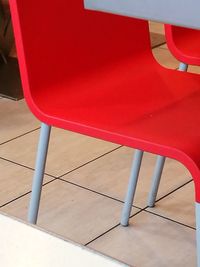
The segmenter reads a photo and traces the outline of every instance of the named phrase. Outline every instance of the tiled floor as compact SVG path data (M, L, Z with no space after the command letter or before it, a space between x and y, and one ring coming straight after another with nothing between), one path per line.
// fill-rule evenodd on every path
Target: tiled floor
M76 241L137 267L188 266L195 266L195 240L194 199L193 185L190 174L182 165L172 159L167 159L159 191L157 204L155 208L148 208L146 202L154 164L156 159L155 155L146 153L144 158L130 223L129 227L124 228L119 225L120 214L127 185L133 153L132 149L57 129L53 129L51 138L38 223L42 227ZM16 102L2 98L0 98L0 186L1 190L0 199L0 210L26 220L27 208L29 200L39 128L39 122L32 116L23 100ZM159 62L170 68L178 68L178 61L173 58L168 51L165 44L152 51ZM162 29L159 24L151 23L152 31L161 33ZM199 72L198 68L190 67L190 71Z

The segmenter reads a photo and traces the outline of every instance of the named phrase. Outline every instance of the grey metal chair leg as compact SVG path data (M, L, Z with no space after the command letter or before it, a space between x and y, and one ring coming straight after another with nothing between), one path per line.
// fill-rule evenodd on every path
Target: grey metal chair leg
M148 206L150 207L154 207L157 195L158 189L159 186L162 173L165 161L166 158L163 156L158 156L157 158L156 165L154 171L153 177L152 178L152 182L151 189L149 193L148 200Z
M42 186L43 179L45 167L48 148L50 134L51 126L45 125L47 124L42 123L41 126L38 148L36 160L35 171L33 179L32 190L29 207L28 214L28 222L33 223L31 224L36 224L37 220L38 213Z
M188 64L182 63L182 61L179 65L179 66L178 70L181 71L187 71L188 67Z
M160 181L164 165L165 161L165 157L161 156L158 156L157 159L156 166L154 171L152 184L150 192L148 198L148 203L147 203L149 207L154 207L157 194ZM180 71L187 71L189 65L181 62L178 69Z
M139 150L136 150L135 153L130 176L127 193L126 196L125 201L122 212L121 219L121 225L124 226L128 226L129 222L129 218L131 211L133 201L137 184L138 178L142 160L143 155L143 151Z
M196 248L197 254L197 267L200 267L200 203L197 203L196 201L196 236L197 250Z

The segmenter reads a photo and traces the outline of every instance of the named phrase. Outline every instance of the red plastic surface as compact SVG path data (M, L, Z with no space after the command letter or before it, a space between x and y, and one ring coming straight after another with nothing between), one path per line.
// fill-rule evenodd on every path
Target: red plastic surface
M165 29L166 37L167 44L173 55L180 61L187 64L196 65L200 65L200 30L196 30L182 27L167 25L165 25Z
M160 66L154 59L151 52L147 22L135 19L84 10L82 0L69 0L50 1L44 0L36 4L35 0L10 0L11 9L25 97L32 112L42 121L48 124L87 135L177 159L181 162L190 170L195 182L196 200L200 203L200 76L166 69Z

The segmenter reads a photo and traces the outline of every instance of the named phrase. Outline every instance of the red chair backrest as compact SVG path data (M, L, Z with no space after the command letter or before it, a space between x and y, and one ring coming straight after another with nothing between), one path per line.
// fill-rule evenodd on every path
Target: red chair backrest
M10 0L11 11L14 27L19 59L22 71L22 80L26 76L24 84L24 90L27 90L26 85L28 84L31 90L39 88L42 90L42 87L55 82L73 78L84 72L91 71L97 67L117 61L126 57L135 57L144 51L150 50L150 45L148 27L148 23L145 21L108 14L84 10L83 0L61 0L51 1L43 0L38 2L34 0Z
M165 25L165 31L166 39L168 47L174 56L180 61L187 64L196 65L200 65L200 31L198 30L181 27L169 25Z

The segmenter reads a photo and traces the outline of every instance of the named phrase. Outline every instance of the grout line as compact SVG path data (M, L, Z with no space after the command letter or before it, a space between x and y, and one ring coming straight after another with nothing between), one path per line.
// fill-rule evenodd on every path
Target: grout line
M114 200L123 204L125 202L117 198L109 196L109 195L102 193L87 187L81 185L70 181L68 181L62 178L58 177L57 179L66 183L69 183L70 184L86 190L97 194L108 198ZM193 179L191 179L180 186L176 188L170 192L156 200L156 203L161 200L173 193L175 192L186 185L190 183ZM132 207L143 210L147 210L145 209L150 207L148 206L146 206L142 208L142 207L136 205L132 205Z
M67 181L61 178L64 176L92 162L99 159L100 158L115 151L119 149L124 146L118 146L118 147L110 151L105 153L100 156L85 163L79 166L72 170L71 170L64 174L58 177L47 173L45 173L43 174L52 178L54 178L51 182L56 180L60 180L66 183L71 184L78 187L86 190L111 199L117 201L121 203L123 203L123 201L111 197L95 191L79 185L72 182ZM13 161L5 158L0 157L0 159L14 164L21 167L28 169L32 171L36 170L35 169ZM26 193L17 198L12 200L12 201L6 203L2 206L0 206L0 208L24 196L30 193L32 191L30 191ZM48 183L43 184L43 186L48 184L50 182L46 182ZM135 206L135 207L140 209L139 207Z
M65 180L59 177L57 179L66 183L79 187L79 188L84 189L93 193L95 193L102 196L121 203L124 204L124 201L123 201L119 199L97 191L89 188L70 181ZM156 199L156 203L161 200L173 193L180 189L181 188L188 184L193 180L191 178L191 180L184 183L184 184L173 190L167 194L163 196L157 200ZM148 206L146 206L142 208L142 207L136 205L132 205L133 208L136 208L141 210L145 210L150 207ZM130 219L132 217L131 215Z
M161 43L152 47L152 51L153 50L159 47L162 48L160 46L164 45L165 44L167 43L165 41ZM162 49L164 49L163 47Z
M29 191L25 193L9 201L2 205L0 205L0 208L2 208L7 205L8 205L17 200L31 193L33 191ZM56 180L58 179L56 178L55 178L52 180L47 182L42 185L42 188L47 185L55 181Z
M1 157L0 158L0 159L14 164L15 165L28 169L32 171L35 171L35 169L31 167L24 165L20 163L15 162L11 160ZM59 178L55 176L47 173L45 173L43 174L52 178L57 178L55 179Z
M118 224L117 224L111 228L101 234L90 241L84 244L84 246L87 246L99 238L103 236L111 231L121 225L120 224L119 222Z
M188 228L194 230L196 230L196 228L180 222L174 220L169 218L155 213L147 210L145 209L149 206L144 207L146 208L141 209L137 212L128 218L130 219L139 214L143 212L149 213L156 216L172 222L177 224ZM117 224L108 230L101 234L97 237L90 241L85 244L85 246L89 245L91 243L101 237L108 233L119 226L120 226L120 223Z
M39 130L41 128L39 127L36 128L27 132L16 137L10 139L1 143L0 144L1 145L3 145L17 139L26 135L35 131Z
M121 225L120 224L119 222L118 224L117 224L111 228L101 234L90 241L83 245L86 246L87 246L99 238L103 236L111 231Z
M184 226L193 230L196 230L196 228L186 224L182 223L178 221L176 221L168 217L166 217L162 215L158 214L148 210L143 210L144 212L149 213L156 216L160 217L164 219L175 223L180 225Z
M101 237L108 233L119 226L120 226L120 223L119 223L115 225L109 229L93 239L85 244L84 245L84 246L88 246L88 245L96 240ZM139 210L139 211L135 213L135 214L130 217L131 218L138 214L142 212L144 210Z
M110 199L121 203L121 204L125 204L123 203L125 202L117 198L113 197L110 196L100 192L94 190L87 187L82 186L78 184L74 183L70 181L67 181L61 178L57 178L57 180L59 180L69 184L73 185L82 189L84 189L93 193L95 193L102 196ZM149 206L146 206L143 208L140 207L135 205L132 205L132 208L136 208L140 210L146 209Z
M90 160L87 162L67 172L59 176L58 177L58 178L62 178L62 177L71 173L91 163L111 153L121 148L122 147L124 146L121 145L119 146L118 147L103 154L91 160Z
M136 213L129 217L129 219L130 219L142 212L143 212L143 211L151 214L162 218L169 221L173 222L180 225L184 226L193 230L195 230L195 228L186 224L179 222L169 218L155 213L147 210L146 209L150 207L147 206L145 207L141 209L141 208L134 206L132 206L140 209L137 213ZM87 243L84 245L86 246L94 241L99 238L106 234L120 225L120 223L116 225L100 235ZM191 180L185 183L181 186L180 186L171 192L169 193L165 196L156 201L156 202L165 197L176 191L185 185L190 183L193 180Z
M123 204L124 202L121 200L110 196L99 192L94 190L80 185L69 181L67 181L61 178L58 178L56 179L62 181L71 185L73 185L82 189L84 189L93 193L95 193L99 195L103 196L110 199L114 200ZM138 207L136 207L138 206L132 206L139 209L142 209Z
M146 209L151 207L147 206L142 210L148 213L150 213L157 216L165 219L178 224L194 230L196 229L196 228L186 224L182 223L178 221L176 221L172 219L159 214L152 211L150 211ZM192 179L186 182L182 185L170 192L169 193L162 197L157 200L156 199L156 203L170 195L177 191L181 188L190 183L194 180Z
M190 180L181 185L170 192L156 200L156 203L161 200L175 192L186 185L193 181L193 179L190 179Z
M14 161L10 160L6 158L0 157L0 159L14 164L28 169L34 171L34 168L24 165L20 163L18 163Z
M93 162L103 157L104 156L109 154L119 149L124 146L121 145L116 148L101 155L96 158L93 159L73 169L59 176L55 176L45 172L44 174L53 178L62 178L62 177L71 173L79 169L80 168L84 167L85 165L89 165L88 164ZM0 159L1 159L14 164L28 169L34 171L36 170L33 168L22 164L8 159L6 158L0 157Z

